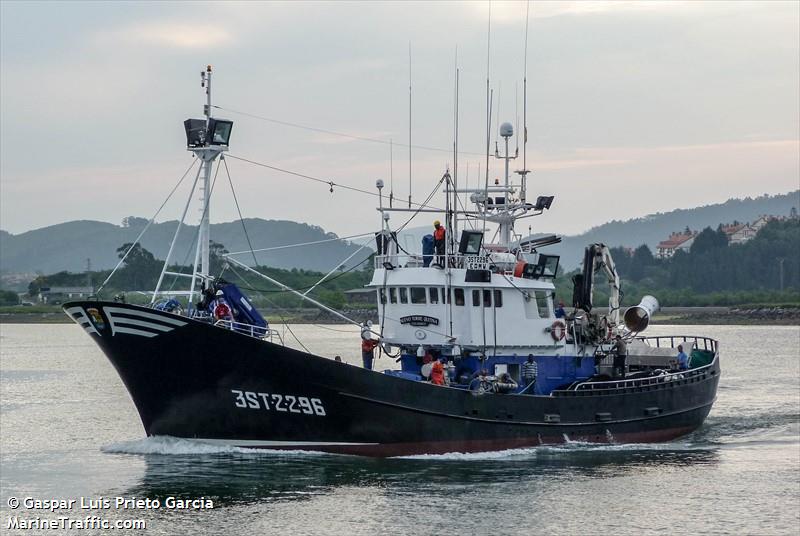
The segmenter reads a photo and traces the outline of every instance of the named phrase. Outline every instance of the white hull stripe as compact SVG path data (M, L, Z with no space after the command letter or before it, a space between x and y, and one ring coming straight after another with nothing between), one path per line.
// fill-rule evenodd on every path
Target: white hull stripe
M72 307L65 310L73 319L77 323L89 334L99 334L90 320L84 311L81 307Z
M187 322L179 320L165 315L161 315L133 309L122 308L110 306L105 306L104 310L108 315L120 314L139 317L145 319L167 324L171 324L179 327L186 325Z
M162 324L158 324L151 322L147 322L125 318L115 317L115 325L118 327L123 324L127 326L136 326L159 331L164 332L169 332L176 328L170 326L166 326Z
M214 439L192 438L188 440L217 445L233 446L247 448L270 447L295 447L299 449L311 447L328 446L365 446L378 445L379 443L341 442L309 441L281 441L259 440Z
M164 315L157 314L131 309L110 306L106 306L104 310L110 322L112 336L118 333L141 336L149 338L154 337L163 332L169 332L179 327L186 325L187 322Z
M123 327L119 326L115 326L115 333L122 333L126 334L135 335L151 338L157 336L157 333L130 328Z

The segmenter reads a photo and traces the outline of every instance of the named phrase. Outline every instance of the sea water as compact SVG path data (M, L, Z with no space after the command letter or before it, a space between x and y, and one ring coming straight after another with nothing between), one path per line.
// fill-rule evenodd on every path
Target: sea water
M74 325L1 325L0 336L0 533L40 533L23 529L19 521L68 519L80 521L87 528L59 528L45 533L101 533L98 523L142 521L147 529L113 530L119 534L280 534L284 535L471 534L797 534L800 529L800 326L653 326L648 335L680 334L709 336L720 340L722 375L716 404L703 427L691 435L669 443L601 446L577 443L497 452L376 459L302 452L272 452L205 445L170 437L146 438L132 402L112 367L83 330ZM358 365L360 360L358 330L340 326L296 325L282 331L287 343L298 348L294 335L312 352ZM393 368L393 360L379 358L376 368ZM49 501L48 508L34 508L34 500Z

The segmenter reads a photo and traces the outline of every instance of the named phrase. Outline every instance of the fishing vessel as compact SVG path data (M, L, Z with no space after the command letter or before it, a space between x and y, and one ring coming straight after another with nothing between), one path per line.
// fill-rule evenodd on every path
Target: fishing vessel
M499 127L506 151L493 154L504 163L504 179L470 188L459 187L455 173L445 172L434 189L444 195L444 208L425 203L398 207L383 193L383 181L376 181L379 221L375 231L374 273L368 287L374 291L380 321L373 325L334 310L229 255L227 263L284 289L359 327L362 340L373 341L394 367L373 371L287 346L238 286L210 274L210 203L214 171L228 150L233 122L212 116L210 65L201 75L207 98L203 118L186 120L187 148L195 157L202 210L192 274L174 273L168 267L189 206L188 200L149 306L109 300L82 300L64 304L64 311L97 343L121 377L135 405L147 436L168 436L247 448L298 449L379 457L509 449L572 441L599 442L665 442L697 430L713 406L720 377L719 342L708 337L682 335L651 337L642 335L659 305L652 296L621 313L620 280L607 246L588 244L568 309L556 306L554 280L559 273L559 257L546 251L561 240L557 236L523 237L514 230L516 221L545 213L553 203L552 195L528 200L526 166L512 178L509 142L514 129L508 122ZM422 214L442 218L445 237L424 237L418 251L410 252L398 244L397 231ZM593 304L594 285L604 282L610 287L608 309ZM161 288L166 277L186 278L189 290L178 292ZM678 362L679 344L689 361ZM395 215L408 222L393 227Z

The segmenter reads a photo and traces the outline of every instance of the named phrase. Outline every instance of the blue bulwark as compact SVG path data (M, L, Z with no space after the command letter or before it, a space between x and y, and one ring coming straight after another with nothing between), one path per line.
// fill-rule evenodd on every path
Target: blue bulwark
M240 290L236 285L230 283L222 286L221 289L224 295L226 302L232 307L235 321L240 323L249 324L257 327L264 328L264 335L268 327L268 323L258 311L252 303Z

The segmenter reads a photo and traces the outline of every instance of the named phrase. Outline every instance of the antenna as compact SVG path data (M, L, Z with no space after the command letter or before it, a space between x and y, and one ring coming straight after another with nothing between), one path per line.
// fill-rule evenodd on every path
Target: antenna
M489 158L491 130L491 109L490 72L491 16L491 0L488 5L489 6L488 15L487 42L487 58L486 91L487 106L486 113L486 144L485 167L485 189L484 193L488 191L488 180ZM486 211L488 207L485 207L483 212L484 216L483 221L483 232L486 233Z
M459 80L458 57L458 48L456 45L455 54L455 71L454 122L454 154L453 177L453 210L454 214L453 223L449 232L450 240L451 250L455 249L454 245L458 237L458 192L457 188L458 184L458 147L459 107Z
M526 161L528 133L527 124L527 60L529 25L529 16L530 0L526 4L526 22L524 54L524 67L523 90L523 168L521 172L521 182L520 201L525 204L526 198L526 190L528 169Z
M393 189L393 143L391 137L390 139L390 184L389 203L389 207L392 208L393 196L394 198Z
M409 151L409 185L408 208L411 209L412 197L412 84L411 43L409 40L409 131L408 135L409 139L408 145Z
M515 85L515 115L516 119L515 124L518 129L520 122L519 124L518 95L518 81ZM519 150L519 135L515 136L516 146L516 153L518 156Z

